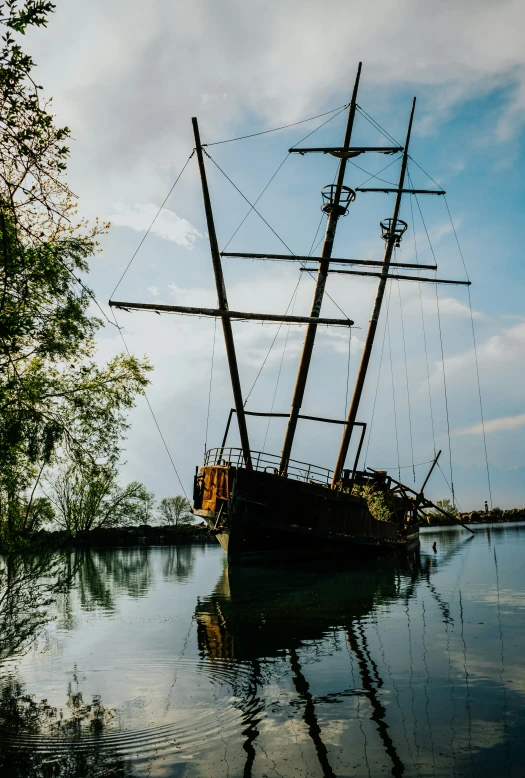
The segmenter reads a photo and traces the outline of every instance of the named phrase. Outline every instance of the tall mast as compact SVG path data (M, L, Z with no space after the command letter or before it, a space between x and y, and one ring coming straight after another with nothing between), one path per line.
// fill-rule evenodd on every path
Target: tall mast
M346 167L347 159L343 153L340 161L336 185L331 210L329 214L313 300L310 316L314 318L319 318L328 272L338 220L341 214L340 201ZM308 325L305 337L288 424L282 451L280 466L280 473L285 474L287 469L297 425L299 414L303 399L317 328L317 322ZM356 101L361 71L362 63L359 63L351 100L345 137L343 151L349 150L356 108Z
M245 465L248 469L252 468L250 449L239 375L232 329L231 320L225 313L229 310L220 254L218 246L209 192L197 119L193 117L192 122L201 181L213 267L214 271L219 309L224 313L221 317L227 356L231 379L243 455Z
M372 316L370 322L354 391L349 410L348 417L333 477L333 486L339 481L345 463L353 428L357 415L376 332L387 280L389 268L393 251L396 241L396 228L398 220L408 159L408 152L416 101L414 96L402 161L396 198L389 235L386 243L381 277L379 283Z

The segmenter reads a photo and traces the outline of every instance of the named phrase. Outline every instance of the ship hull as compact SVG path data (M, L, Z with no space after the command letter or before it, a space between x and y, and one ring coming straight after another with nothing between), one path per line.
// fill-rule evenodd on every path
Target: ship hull
M366 501L362 498L318 484L292 480L272 473L214 466L201 469L201 493L196 495L194 514L204 519L227 555L230 563L287 562L305 559L344 560L350 562L368 554L384 553L417 541L417 526L408 533L394 521L379 521L371 516Z

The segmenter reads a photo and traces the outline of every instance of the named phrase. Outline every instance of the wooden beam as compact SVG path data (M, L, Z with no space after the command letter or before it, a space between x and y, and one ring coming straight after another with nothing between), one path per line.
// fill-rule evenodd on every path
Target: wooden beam
M396 275L359 271L329 269L328 272L330 273L355 275L367 277L385 278L391 280L406 280L433 283L461 285L471 285L471 281L461 281L441 279L423 278L414 276ZM307 272L309 268L300 268L300 272Z
M354 322L348 319L315 318L305 316L264 314L217 309L143 303L116 301L110 300L109 305L126 311L130 310L149 311L160 313L170 313L201 316L218 317L231 320L250 320L282 323L289 324L309 324L313 323L334 326L352 326Z
M195 143L195 147L199 168L212 262L216 286L218 305L222 313L221 318L226 351L231 380L235 406L237 410L237 418L245 465L247 469L252 470L250 449L240 380L230 317L226 315L229 308L219 249L215 228L213 215L197 118L193 116L192 121Z
M398 188L356 188L355 192L362 192L366 193L370 192L393 193L397 193L400 191L403 193L416 194L445 195L447 193L443 190L429 190L407 189L404 188L400 190Z
M221 252L221 256L232 258L241 258L263 260L310 262L320 262L322 258L310 256L284 255L278 254L265 254L242 252L243 253ZM383 261L331 258L331 263L341 264L383 267ZM399 263L391 262L389 266L398 267L431 270L436 270L438 265L425 265L410 263Z
M347 148L343 147L328 147L300 148L296 147L289 149L289 153L297 153L301 154L312 153L316 153L343 154L349 157L369 152L374 152L388 154L398 153L403 151L403 147L351 147Z

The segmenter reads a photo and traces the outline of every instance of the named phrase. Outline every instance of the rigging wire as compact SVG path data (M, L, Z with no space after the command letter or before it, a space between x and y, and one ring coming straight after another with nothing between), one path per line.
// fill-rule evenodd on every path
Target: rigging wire
M214 318L214 330L213 339L212 354L210 371L209 388L208 397L207 414L205 435L205 439L204 454L206 454L207 448L207 444L209 425L210 411L212 388L213 372L214 366L215 350L216 340L217 318Z
M397 162L401 159L402 155L398 155L390 162L382 168L375 174L369 174L369 178L368 178L357 186L356 190L364 186L369 181L374 178L378 178L379 174ZM368 171L364 171L364 169L360 168L365 173ZM356 165L349 160L348 161L352 164ZM397 184L393 185L397 188ZM382 178L378 180L383 180Z
M271 133L309 122L335 112L338 111L340 112L348 108L350 104L346 104L330 110L321 114L286 125L259 132L211 143L203 144L206 147L225 144L239 140L246 139Z
M80 278L74 275L74 271L62 260L58 257L55 257L62 265L71 275L76 282L77 282L98 308L107 322L118 329L117 325L109 319L107 315L99 303L94 293L90 288L86 286Z
M161 439L181 488L185 498L188 500L188 497L181 479L170 452L163 434L147 395L144 391L144 396ZM131 355L123 334L122 329L118 324L114 310L112 308L112 313L121 338L127 353L130 357Z
M391 285L389 285L388 289L385 316L385 325L384 329L378 373L373 406L369 431L364 459L364 467L366 470L366 465L368 457L368 453L371 440L377 399L384 352L390 303Z
M277 377L270 412L273 413L277 393L284 361L288 343L290 328L288 328L286 332L286 336ZM295 309L295 305L297 300L297 295L300 283L302 279L302 273L300 276L294 292L292 310L292 316ZM263 450L264 452L267 440L269 432L272 417L269 416L263 445Z
M391 377L394 418L395 435L396 439L397 461L398 478L401 479L400 468L400 460L399 443L397 419L396 405L395 392L394 377L391 342L391 333L389 323L387 319L387 328L389 352Z
M262 197L285 163L290 157L290 151L288 151L286 155L257 198L244 217L239 225L222 250L225 251L248 217L254 209L254 207ZM339 111L298 141L290 148L294 148L338 116L348 106L344 106ZM203 144L206 145L216 145L214 144Z
M410 398L410 391L407 360L406 343L403 311L401 289L400 281L397 282L400 310L400 314L403 348L404 354L405 372L407 392L408 419L409 423L409 432L412 463L414 460L413 434L412 427L411 407ZM414 484L416 479L415 468L413 468L413 474Z
M370 180L370 178L374 178L382 182L391 185L389 186L397 187L396 183L388 181L379 177L379 173L375 174L371 174L371 173L360 166L356 163L349 159L348 158L348 162L352 165L371 177L367 180ZM393 161L397 161L399 159L399 155L398 157ZM385 166L388 167L389 165Z
M441 467L439 462L437 462L437 465L442 475L444 480L452 494L453 498L453 506L458 509L459 509L460 512L463 512L461 507L459 503L456 499L453 492L451 484L445 475L445 474Z
M386 138L397 146L402 146L402 144L398 141L386 130L369 114L360 106L356 105L357 109L366 120Z
M312 256L312 254L314 250L314 245L322 223L324 218L326 217L322 213L319 223L309 251L308 256Z
M152 228L174 189L184 172L188 164L195 153L193 149L187 160L165 198L148 228L139 243L129 262L118 281L110 296L110 300L112 298L127 272L147 237Z
M344 411L344 415L346 415L348 410L349 378L350 378L351 353L351 347L352 331L350 326L349 329L348 352L347 372L346 383L345 404Z
M281 329L283 325L283 322L281 322L265 357L262 364L250 389L244 402L244 407L245 407L252 392L261 374L265 364L269 357L272 349L276 341ZM287 307L284 315L287 315L289 309L296 294L300 281L301 275L290 300Z
M468 297L472 335L474 351L478 391L484 448L485 460L488 486L491 509L493 505L489 464L486 440L484 416L481 387L477 349L473 314L470 290L470 286L467 286ZM468 272L461 247L446 197L444 195L444 200L460 255L467 279L469 280Z
M453 501L455 503L455 494L453 477L452 454L448 400L444 354L442 332L439 299L438 286L439 285L435 284L435 289L437 313L442 367L445 406L447 429L449 455L450 485ZM430 248L435 264L437 264L437 260L435 254L417 195L414 195ZM412 187L412 180L408 172L409 181Z
M204 152L207 156L236 190L246 201L269 228L271 231L285 247L291 256L296 256L294 253L262 215L254 206L232 180L211 156L204 149ZM325 291L326 295L332 302L346 319L350 319L347 315L332 297ZM315 279L311 272L308 271L308 274L314 281ZM304 262L299 262L304 269L306 266Z
M412 463L408 465L402 466L398 465L392 466L377 466L374 470L382 470L405 469L412 469L412 468L430 464L434 462L434 458L425 462L419 463Z
M435 457L436 451L435 430L431 390L430 383L430 371L429 367L426 329L424 315L421 284L418 284L423 337L425 354L429 403L434 455ZM419 264L416 234L412 195L410 197L410 201L412 228L414 243L415 261ZM417 270L419 276L421 271Z

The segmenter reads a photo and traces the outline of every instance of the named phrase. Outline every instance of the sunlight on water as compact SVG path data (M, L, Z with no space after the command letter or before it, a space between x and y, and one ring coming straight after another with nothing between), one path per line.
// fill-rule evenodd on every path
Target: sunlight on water
M88 776L211 776L282 776L517 776L525 776L525 674L522 657L525 640L525 525L477 527L473 538L459 528L443 528L422 532L420 549L396 557L384 556L341 569L225 568L222 550L214 545L123 549L0 559L0 776L22 778L84 778Z

